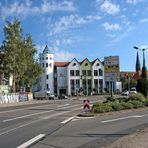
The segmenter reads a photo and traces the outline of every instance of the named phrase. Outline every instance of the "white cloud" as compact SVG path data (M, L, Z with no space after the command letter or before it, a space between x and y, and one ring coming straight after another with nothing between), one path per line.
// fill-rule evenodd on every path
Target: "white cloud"
M127 3L132 4L136 4L143 1L144 0L126 0Z
M112 15L118 13L120 10L120 6L112 3L111 1L107 0L105 0L103 4L101 6L101 10L107 13Z
M105 23L101 25L107 30L121 30L121 26L118 24L110 24L107 22L105 22Z
M148 22L148 18L145 18L140 20L141 23L145 23Z
M52 26L52 32L50 32L50 36L51 35L62 32L62 31L66 31L70 29L79 27L80 26L85 24L90 23L96 20L100 20L102 18L99 16L91 16L91 15L84 17L82 17L78 15L71 15L69 16L64 16L59 19L59 21L55 22Z
M78 57L77 55L68 51L62 50L56 50L55 55L54 53L55 57L55 60L58 61L71 61L73 58Z
M135 29L135 27L133 26L131 26L128 28L121 34L112 40L110 44L108 45L111 46L117 44L119 42L131 34L129 33Z
M58 11L74 11L77 9L74 6L74 5L72 1L69 1L65 0L60 2L53 1L49 1L45 0L38 6L34 6L32 1L30 0L26 0L23 2L18 1L5 6L4 7L1 3L0 8L0 14L3 19L7 18L6 17L15 15L16 16L27 17L25 16L31 15L47 13Z
M49 2L46 0L44 0L43 3L42 5L41 3L41 12L44 13L52 11L75 11L76 9L74 6L72 1L70 1L64 0L63 2L59 3L58 3L54 1Z

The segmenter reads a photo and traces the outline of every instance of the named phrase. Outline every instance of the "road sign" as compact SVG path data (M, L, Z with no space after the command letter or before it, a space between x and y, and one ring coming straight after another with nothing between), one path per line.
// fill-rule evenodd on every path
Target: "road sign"
M89 100L83 100L84 111L86 112L90 110L90 107Z

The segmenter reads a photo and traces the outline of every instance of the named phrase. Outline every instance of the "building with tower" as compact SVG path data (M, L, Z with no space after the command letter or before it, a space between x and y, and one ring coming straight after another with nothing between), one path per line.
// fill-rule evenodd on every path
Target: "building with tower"
M52 95L54 92L53 79L54 81L53 77L54 63L54 55L48 47L47 44L44 49L42 54L40 54L40 64L43 72L42 73L39 78L39 85L38 90L49 90Z

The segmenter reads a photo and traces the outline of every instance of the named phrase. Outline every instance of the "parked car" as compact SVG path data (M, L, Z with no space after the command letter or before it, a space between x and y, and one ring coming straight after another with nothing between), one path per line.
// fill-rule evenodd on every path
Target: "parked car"
M128 96L129 94L129 92L130 91L126 90L122 92L123 97L124 96Z
M55 96L54 95L49 92L51 91L45 90L41 90L43 91L34 92L34 99L39 99L37 100L42 99L54 99Z
M137 92L135 87L133 87L131 88L129 93L132 94L136 94Z
M61 94L57 97L60 99L68 99L68 96L64 94Z

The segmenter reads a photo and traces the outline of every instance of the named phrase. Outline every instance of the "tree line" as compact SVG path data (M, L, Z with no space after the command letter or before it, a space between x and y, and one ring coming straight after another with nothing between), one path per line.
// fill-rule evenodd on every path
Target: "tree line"
M0 47L0 74L2 74L6 75L4 76L9 78L11 75L12 79L12 92L15 92L20 91L20 88L25 86L32 86L32 85L40 74L41 74L41 68L39 64L35 58L35 54L37 53L37 48L36 50L35 45L33 42L32 36L29 34L28 34L24 36L23 33L23 29L22 29L20 21L16 19L15 18L12 22L8 21L6 21L6 23L3 30L4 30L4 39Z

